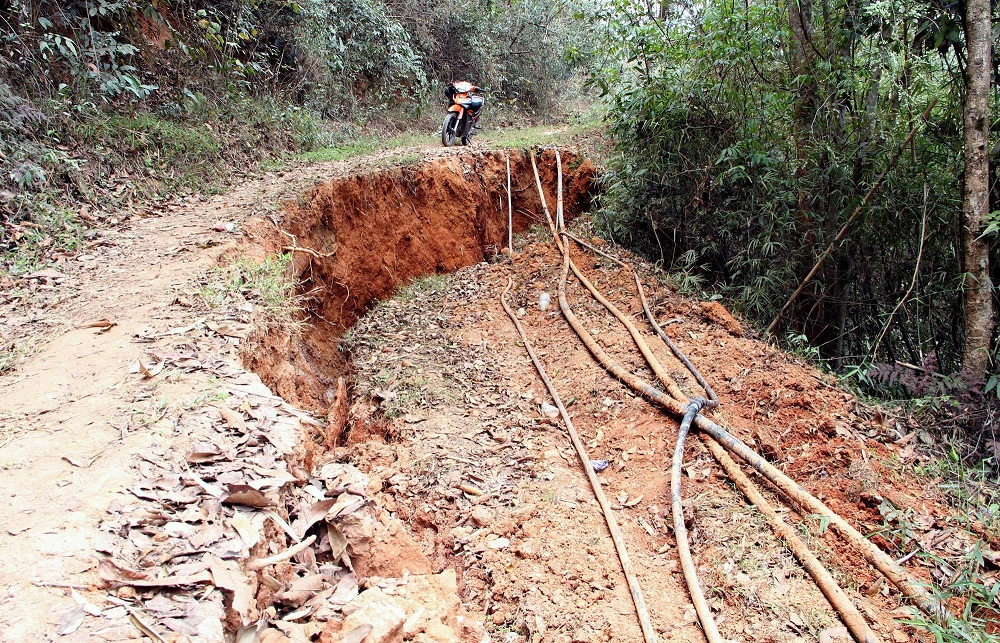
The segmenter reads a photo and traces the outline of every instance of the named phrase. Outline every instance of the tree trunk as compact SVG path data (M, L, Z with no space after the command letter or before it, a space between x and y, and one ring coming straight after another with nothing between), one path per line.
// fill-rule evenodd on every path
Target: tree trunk
M992 44L990 0L966 0L965 5L965 28L968 60L965 72L966 100L964 108L964 154L965 158L963 220L963 240L965 260L965 330L963 378L971 382L983 381L989 367L990 343L993 327L991 283L989 276L989 249L986 239L979 238L989 211L988 151L989 135L989 96L991 76L991 48Z
M813 130L818 102L818 90L815 72L814 54L811 41L812 25L812 9L811 0L787 0L786 4L791 35L792 73L796 79L794 111L794 136L798 160L797 179L803 178L806 172L805 166L808 161L809 149L813 143ZM799 205L800 217L809 218L806 193L800 183L799 190Z
M794 79L793 136L796 158L794 182L797 196L797 214L796 218L797 234L803 240L794 260L796 274L804 274L815 257L813 249L817 241L817 235L814 229L814 196L813 183L816 179L814 170L816 161L813 148L819 138L816 131L819 96L812 39L813 24L812 11L812 0L785 0L790 34L789 49L791 56L791 74ZM804 329L808 323L806 311L814 304L807 297L798 303L791 313L788 327Z

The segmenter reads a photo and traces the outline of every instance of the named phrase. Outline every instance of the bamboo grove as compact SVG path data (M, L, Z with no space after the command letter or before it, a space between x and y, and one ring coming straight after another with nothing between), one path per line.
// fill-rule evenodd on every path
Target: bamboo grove
M716 293L765 328L770 322L784 344L812 352L834 369L886 394L960 396L997 386L984 365L962 378L944 376L962 369L967 332L967 301L972 275L966 256L969 240L992 252L1000 221L992 173L981 189L993 214L967 228L963 224L963 188L966 182L963 116L970 59L962 4L850 0L730 1L657 5L620 0L587 15L602 44L595 52L590 82L608 97L618 154L606 182L604 228L616 239L639 247L678 274L681 286ZM859 214L816 274L779 320L779 311L855 210ZM995 84L983 92L996 103ZM991 310L988 286L984 307Z

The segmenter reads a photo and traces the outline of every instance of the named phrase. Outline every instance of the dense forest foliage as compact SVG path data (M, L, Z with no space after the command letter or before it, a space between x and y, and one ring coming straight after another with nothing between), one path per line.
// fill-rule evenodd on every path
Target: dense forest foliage
M984 263L967 255L984 247L996 278L995 237L1000 225L994 180L973 191L990 201L985 220L965 222L962 189L969 183L963 121L970 70L982 54L971 55L968 40L970 3L830 1L666 3L615 0L586 14L600 40L590 81L606 94L619 155L607 180L604 226L615 239L637 246L679 274L682 285L716 292L763 328L769 325L787 345L810 351L838 371L854 374L873 389L903 395L963 395L997 387L981 354L966 356L967 336L982 347L983 337L973 338L968 316L992 310L989 282L976 272ZM998 97L988 78L998 61L986 53L984 102ZM964 362L976 364L960 378L945 376L960 370ZM801 283L802 293L781 313ZM986 346L994 328L986 319ZM979 282L978 303L969 305ZM990 28L988 6L982 24ZM992 165L998 152L989 148Z
M0 3L0 250L19 251L4 270L23 270L55 247L72 248L80 233L80 201L90 219L149 196L215 188L219 178L280 153L352 143L369 124L419 125L431 133L438 120L444 82L468 77L489 90L492 113L545 114L575 65L564 54L584 32L568 28L574 13L565 3L547 0L502 3L491 0L233 0L215 3L201 0L16 0Z

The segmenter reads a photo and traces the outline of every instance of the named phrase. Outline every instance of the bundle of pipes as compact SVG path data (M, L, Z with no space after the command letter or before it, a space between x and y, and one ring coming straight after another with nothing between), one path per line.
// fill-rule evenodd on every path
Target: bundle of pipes
M873 566L924 612L944 624L953 616L899 565L842 518L730 433L700 412L718 406L718 400L712 388L698 370L670 339L657 322L647 302L641 280L630 266L584 242L566 231L562 213L562 171L560 154L556 149L557 175L557 215L553 222L541 184L534 153L531 158L542 209L555 243L564 260L557 293L561 311L570 326L603 368L633 390L680 420L671 473L671 496L676 542L686 582L701 625L710 643L718 643L722 640L700 586L688 543L683 516L681 475L685 438L692 424L699 430L702 440L736 486L765 515L772 527L812 577L858 643L878 643L877 638L851 600L791 527L786 524L729 454L734 455L756 470L804 513L821 516ZM688 398L664 369L631 319L600 293L570 258L571 240L611 260L621 268L632 272L643 309L653 329L705 390L707 397ZM591 295L625 326L665 392L626 370L603 349L577 319L566 298L566 286L570 270ZM501 298L504 308L514 322L530 356L558 407L604 514L626 575L645 640L649 643L656 640L647 609L619 530L570 418L543 367L534 354L524 330L506 301L511 282Z

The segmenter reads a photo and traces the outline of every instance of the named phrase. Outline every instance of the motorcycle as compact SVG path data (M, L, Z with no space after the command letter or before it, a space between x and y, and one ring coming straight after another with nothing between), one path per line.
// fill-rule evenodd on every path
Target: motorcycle
M454 145L456 139L460 139L463 145L470 145L473 134L478 128L478 119L485 101L483 97L473 94L482 89L466 81L450 82L444 92L449 100L448 111L441 132L442 144L447 147Z

